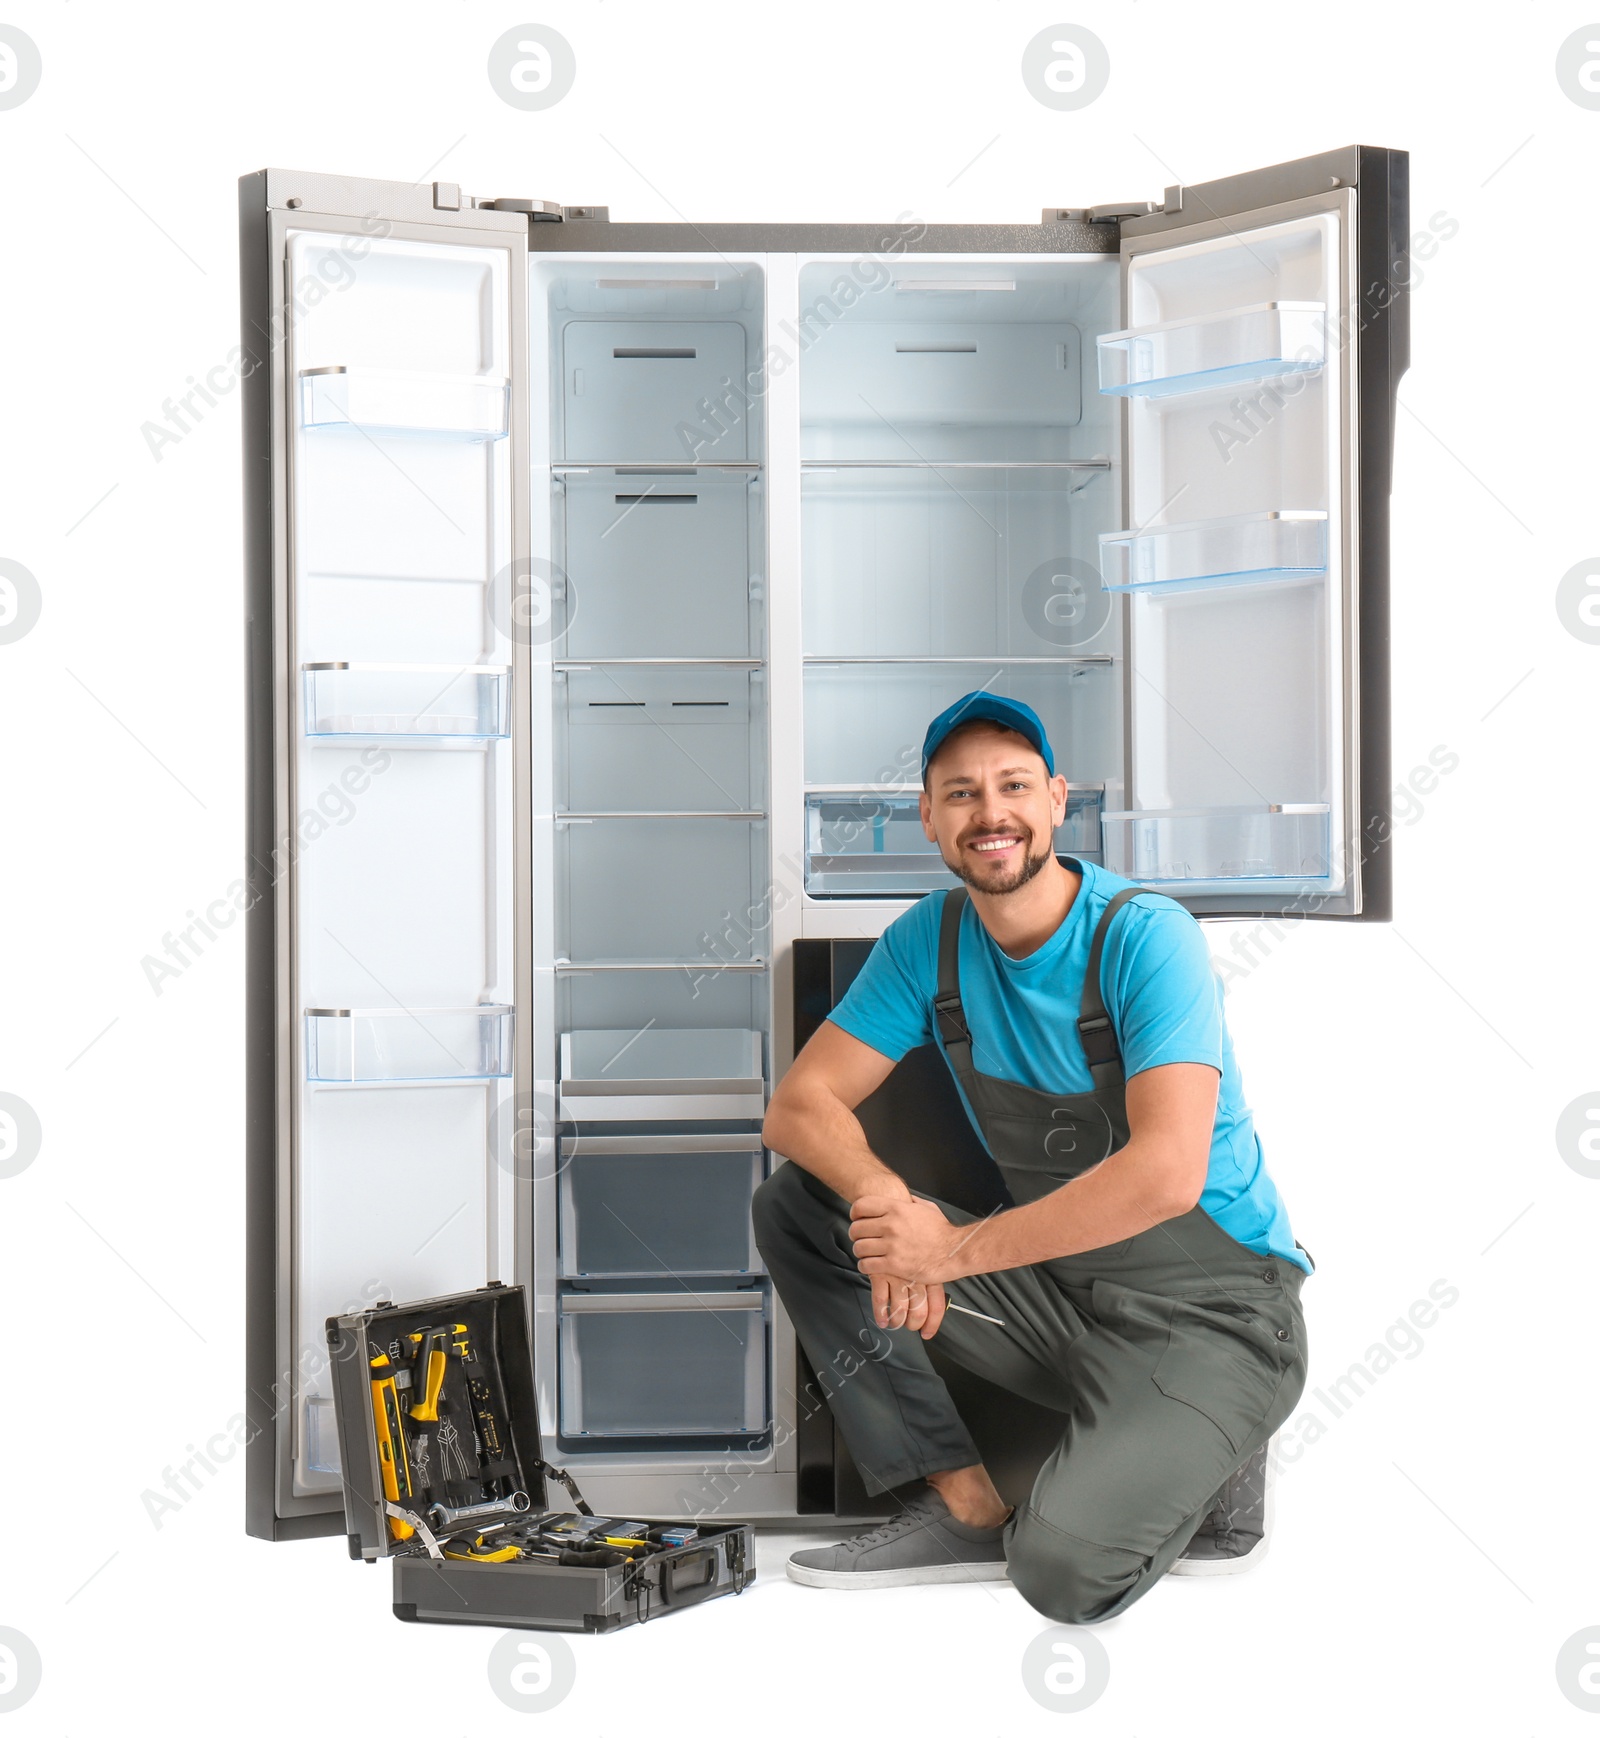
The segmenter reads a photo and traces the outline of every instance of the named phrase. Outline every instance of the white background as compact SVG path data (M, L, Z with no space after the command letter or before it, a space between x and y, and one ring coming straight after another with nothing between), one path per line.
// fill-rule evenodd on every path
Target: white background
M1595 205L1600 119L1557 85L1556 50L1588 15L1548 4L1488 14L1243 5L706 4L129 6L13 3L0 14L40 45L43 84L0 122L0 550L41 582L40 625L0 653L0 1084L40 1114L42 1155L0 1188L7 1411L0 1433L0 1623L33 1639L45 1676L14 1730L81 1734L132 1718L174 1731L495 1730L537 1719L554 1732L859 1730L1173 1732L1398 1730L1425 1722L1468 1732L1589 1730L1555 1680L1560 1644L1600 1618L1596 1578L1594 1268L1600 1185L1561 1162L1556 1117L1600 1081L1595 1042L1596 686L1600 655L1558 619L1556 582L1595 549ZM750 1594L641 1631L573 1642L578 1681L559 1709L530 1717L501 1705L485 1672L496 1631L398 1628L384 1570L349 1563L342 1538L273 1546L244 1536L241 1456L154 1526L141 1495L242 1411L243 926L155 996L139 962L243 872L244 714L238 394L154 460L140 430L237 342L236 177L268 164L396 179L451 178L473 193L607 203L618 220L1035 220L1041 207L1160 196L1164 189L1360 141L1411 151L1413 231L1439 212L1459 228L1416 273L1411 370L1401 385L1393 508L1394 781L1440 750L1460 758L1399 829L1394 925L1305 925L1230 988L1231 1024L1270 1164L1321 1270L1306 1286L1315 1389L1348 1368L1438 1279L1460 1299L1282 1474L1272 1555L1250 1576L1162 1584L1097 1635L1112 1678L1091 1710L1064 1718L1028 1698L1019 1661L1046 1623L1007 1586L840 1595L788 1585L772 1538ZM489 44L529 18L560 29L577 53L577 84L550 112L514 111L487 84ZM1018 76L1024 44L1063 19L1096 31L1111 55L1106 93L1076 114L1041 107Z

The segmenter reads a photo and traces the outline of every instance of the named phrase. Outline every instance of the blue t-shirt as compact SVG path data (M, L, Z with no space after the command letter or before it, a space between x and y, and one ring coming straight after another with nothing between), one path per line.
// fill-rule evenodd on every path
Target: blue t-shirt
M1126 1078L1162 1064L1206 1063L1221 1073L1206 1183L1198 1204L1223 1230L1252 1251L1293 1262L1309 1273L1311 1264L1296 1244L1284 1205L1266 1168L1224 1020L1222 983L1214 972L1205 938L1193 917L1167 898L1133 899L1113 921L1102 955L1101 988L1120 1046ZM969 898L961 917L959 939L961 992L976 1070L1053 1094L1089 1092L1094 1084L1076 1028L1092 936L1108 901L1130 882L1092 863L1083 863L1083 882L1062 925L1038 949L1021 959L1010 958L988 934ZM939 1041L933 1016L940 923L946 892L925 896L888 926L830 1019L893 1062L918 1045Z

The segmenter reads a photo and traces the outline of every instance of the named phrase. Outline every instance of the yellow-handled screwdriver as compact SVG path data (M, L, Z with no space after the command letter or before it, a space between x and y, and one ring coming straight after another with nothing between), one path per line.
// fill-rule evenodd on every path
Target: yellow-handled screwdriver
M380 1354L369 1362L372 1370L371 1386L381 1475L385 1496L391 1502L399 1502L402 1494L409 1499L412 1494L410 1476L394 1379L394 1367L386 1354ZM391 1516L388 1524L395 1540L411 1538L415 1530L410 1524Z

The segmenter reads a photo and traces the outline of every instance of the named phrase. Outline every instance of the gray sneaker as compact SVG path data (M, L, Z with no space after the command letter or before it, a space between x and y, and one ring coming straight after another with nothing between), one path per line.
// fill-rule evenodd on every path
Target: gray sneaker
M1183 1554L1172 1564L1169 1573L1176 1575L1207 1575L1239 1573L1255 1567L1266 1556L1270 1531L1273 1475L1268 1440L1239 1466L1216 1494L1206 1517Z
M907 1498L901 1511L877 1527L838 1544L795 1552L786 1567L790 1579L807 1586L850 1588L890 1587L928 1583L992 1581L1007 1578L1003 1526L976 1528L957 1523L936 1491L928 1485Z

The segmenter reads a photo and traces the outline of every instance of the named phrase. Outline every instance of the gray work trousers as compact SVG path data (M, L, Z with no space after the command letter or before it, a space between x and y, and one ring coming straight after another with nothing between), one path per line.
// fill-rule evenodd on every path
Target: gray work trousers
M1222 1484L1290 1416L1305 1386L1307 1363L1299 1265L1245 1249L1198 1208L1129 1240L1080 1255L949 1282L946 1298L999 1319L1001 1327L950 1310L936 1336L946 1355L994 1383L1063 1414L1063 1435L1006 1528L1009 1578L1032 1606L1059 1623L1091 1623L1124 1611L1163 1575L1188 1544ZM756 1242L868 1489L877 1494L934 1472L977 1464L979 1454L915 1330L878 1328L873 1319L869 1284L850 1251L848 1203L799 1165L783 1161L754 1195ZM954 1224L974 1216L938 1202Z

